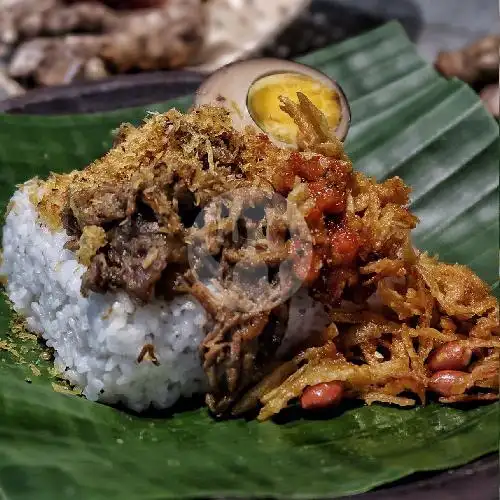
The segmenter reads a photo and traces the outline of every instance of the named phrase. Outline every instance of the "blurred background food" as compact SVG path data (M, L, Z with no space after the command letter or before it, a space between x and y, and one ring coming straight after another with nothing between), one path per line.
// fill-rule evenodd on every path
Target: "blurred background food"
M500 35L488 35L459 50L451 51L443 51L438 54L435 65L436 69L441 72L444 76L451 77L457 77L470 85L479 93L487 108L494 116L498 117L500 113L499 108L500 92L499 88L500 40Z
M305 0L206 0L0 0L0 55L4 63L4 77L14 80L6 91L10 93L22 91L16 83L27 89L43 86L61 85L83 80L97 80L116 74L187 67L206 72L253 53L276 35L282 27L288 25L309 3Z
M119 10L109 7L117 2L62 1L58 0L20 0L6 7L0 17L0 31L5 53L9 53L8 75L28 87L66 84L78 79L101 79L112 73L121 73L133 70L167 69L185 65L191 61L200 48L204 37L205 25L200 0L169 0L165 2L128 2L131 10Z
M0 17L0 36L7 61L8 75L27 87L59 85L82 79L97 80L114 73L145 70L174 68L189 64L199 50L203 41L206 25L200 0L134 1L120 2L108 0L102 2L79 0L8 0L9 4L3 8Z
M118 74L183 68L208 73L232 61L256 55L292 58L372 29L391 20L398 20L426 58L445 76L461 78L478 91L492 113L498 115L498 67L500 39L498 35L498 3L494 0L439 0L294 0L0 0L0 99L20 94L30 89L105 78Z

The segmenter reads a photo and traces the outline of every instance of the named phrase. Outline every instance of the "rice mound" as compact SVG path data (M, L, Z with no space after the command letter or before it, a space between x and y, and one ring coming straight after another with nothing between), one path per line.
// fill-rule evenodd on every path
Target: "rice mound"
M138 412L153 406L160 409L170 407L182 396L187 397L206 391L207 384L198 349L205 335L204 328L209 320L203 307L190 295L179 296L170 301L156 299L145 305L137 305L125 292L100 294L91 292L87 298L81 295L82 276L87 268L78 262L75 253L64 248L70 237L62 230L48 229L30 198L36 184L29 181L12 196L3 231L3 260L0 264L0 274L7 277L7 293L17 313L24 317L30 330L41 335L48 346L54 349L54 366L70 383L82 389L84 396L90 400L111 404L120 403ZM287 329L278 356L284 356L309 333L319 331L328 323L328 316L325 310L309 296L307 290L302 289L292 298ZM136 359L146 343L153 343L159 366L146 358L139 364ZM38 198L44 193L39 187Z
M180 296L169 302L157 300L143 306L136 305L125 293L90 294L87 299L80 294L81 280L85 267L77 262L75 254L63 248L69 238L64 230L51 232L39 219L37 210L30 200L29 190L25 184L13 196L3 231L3 263L0 268L0 273L8 276L7 293L17 312L25 317L29 328L43 336L47 345L55 350L55 367L71 383L81 388L88 399L108 403L120 402L138 412L152 405L158 408L168 408L182 396L188 397L205 389L206 380L199 358L198 348L204 336L203 328L207 320L205 312L201 305L188 295ZM158 367L145 358L140 364L136 360L145 343L153 343L159 363Z

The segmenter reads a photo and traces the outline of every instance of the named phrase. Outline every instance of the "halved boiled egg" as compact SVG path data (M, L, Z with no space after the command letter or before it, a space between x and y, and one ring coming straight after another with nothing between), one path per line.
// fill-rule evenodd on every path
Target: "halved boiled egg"
M297 92L304 93L325 116L329 125L336 136L341 140L345 140L350 124L350 109L346 98L340 86L326 75L308 66L293 62L270 58L263 58L234 63L222 68L207 78L197 91L195 105L212 104L224 107L230 111L235 128L242 128L248 125L256 126L266 133L273 141L283 145L293 146L296 142L297 127L289 115L281 110L279 97L284 96L298 103Z

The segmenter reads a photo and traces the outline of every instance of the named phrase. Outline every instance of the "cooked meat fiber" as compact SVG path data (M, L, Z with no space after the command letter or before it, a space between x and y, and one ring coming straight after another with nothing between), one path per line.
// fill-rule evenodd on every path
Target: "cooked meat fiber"
M135 220L127 219L121 224L108 232L109 242L105 252L98 253L92 260L83 280L82 287L83 291L91 290L97 292L122 289L132 296L146 302L153 298L156 285L168 264L178 264L187 265L186 248L182 241L177 238L161 233L159 224L155 222L146 222L139 215Z
M287 305L280 305L269 311L254 313L244 313L231 311L219 304L207 287L192 278L192 273L188 272L185 277L191 284L190 291L200 302L214 319L214 326L208 333L200 348L204 369L207 376L210 389L206 399L207 405L216 416L223 416L228 412L244 391L256 383L276 366L276 352L285 334L288 314Z

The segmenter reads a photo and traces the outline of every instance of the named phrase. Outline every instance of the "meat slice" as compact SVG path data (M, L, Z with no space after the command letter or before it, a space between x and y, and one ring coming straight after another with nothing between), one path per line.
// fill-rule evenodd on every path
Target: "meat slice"
M96 254L83 278L82 287L82 293L86 294L90 291L104 293L109 290L123 289L131 296L145 302L151 300L155 293L155 286L168 264L182 265L187 262L185 245L179 239L162 233L157 222L144 221L140 216L134 220L128 219L108 233L109 244L105 252Z

